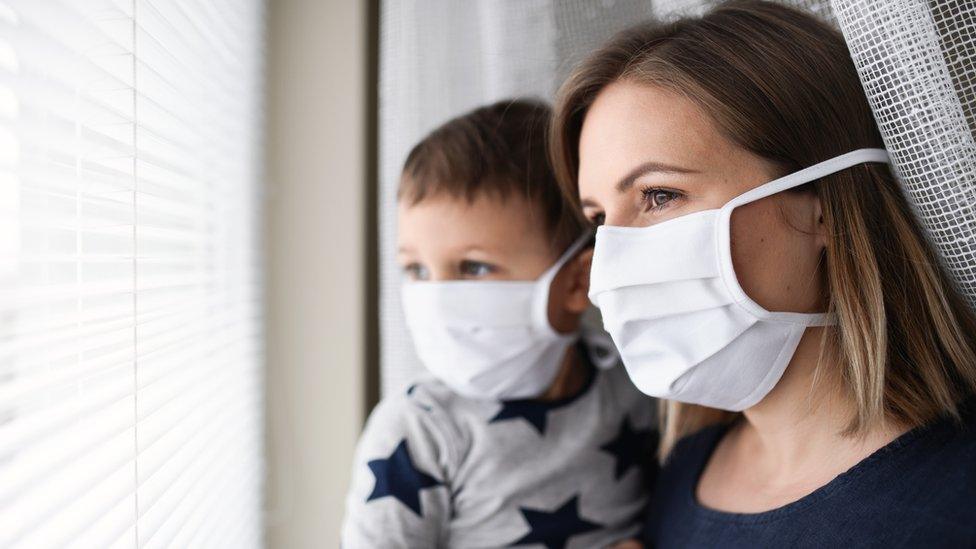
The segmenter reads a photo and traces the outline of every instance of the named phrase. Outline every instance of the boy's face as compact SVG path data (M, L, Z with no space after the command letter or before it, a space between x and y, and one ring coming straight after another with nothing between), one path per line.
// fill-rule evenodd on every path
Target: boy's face
M479 196L473 202L445 195L434 195L412 205L401 199L398 210L398 260L408 279L423 281L472 280L534 280L556 261L558 255L550 245L541 215L533 213L536 207L523 197L511 196L503 200L489 196Z

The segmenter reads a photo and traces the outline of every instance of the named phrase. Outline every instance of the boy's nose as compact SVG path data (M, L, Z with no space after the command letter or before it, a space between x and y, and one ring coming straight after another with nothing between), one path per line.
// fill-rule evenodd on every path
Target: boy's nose
M437 268L432 268L429 273L429 281L435 282L439 282L455 280L459 280L461 277L457 270L448 266L442 266Z

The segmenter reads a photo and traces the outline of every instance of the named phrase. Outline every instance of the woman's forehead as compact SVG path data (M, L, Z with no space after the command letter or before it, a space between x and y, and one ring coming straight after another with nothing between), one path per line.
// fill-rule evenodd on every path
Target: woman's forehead
M585 195L589 187L613 185L636 167L647 162L655 162L707 172L711 160L727 151L731 145L719 132L708 116L690 99L664 88L626 81L609 84L598 96L588 111L583 124L579 145L580 161L579 180L581 195Z

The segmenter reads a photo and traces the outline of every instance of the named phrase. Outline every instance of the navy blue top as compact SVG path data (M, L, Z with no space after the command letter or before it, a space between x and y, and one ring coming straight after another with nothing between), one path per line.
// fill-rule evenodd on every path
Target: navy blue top
M646 546L660 548L687 547L976 547L976 414L965 412L963 423L946 419L908 432L882 448L824 486L797 501L767 512L755 513L728 513L707 508L698 503L695 494L698 481L710 456L728 427L713 426L682 439L658 476L644 534Z

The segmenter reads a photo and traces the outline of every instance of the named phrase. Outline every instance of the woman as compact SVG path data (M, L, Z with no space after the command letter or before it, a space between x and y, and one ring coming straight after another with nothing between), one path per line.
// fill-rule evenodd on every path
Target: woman
M890 171L882 141L841 35L810 15L772 3L747 1L725 3L700 18L638 26L622 33L585 61L561 88L552 134L552 159L563 186L577 198L584 214L599 226L589 290L636 386L665 400L660 454L663 462L645 532L653 546L974 546L976 539L976 439L970 396L976 391L976 320L938 261Z

